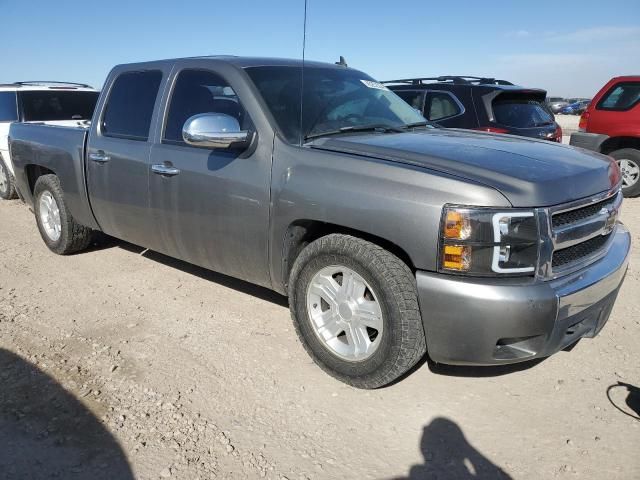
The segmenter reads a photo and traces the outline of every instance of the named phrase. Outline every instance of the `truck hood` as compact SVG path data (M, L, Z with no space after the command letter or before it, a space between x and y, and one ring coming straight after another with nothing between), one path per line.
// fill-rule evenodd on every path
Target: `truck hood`
M516 207L540 207L561 204L612 189L619 183L619 173L615 162L603 155L551 142L507 135L500 135L449 129L429 129L400 133L382 133L319 138L310 144L311 148L388 160L442 172L492 187L499 191Z

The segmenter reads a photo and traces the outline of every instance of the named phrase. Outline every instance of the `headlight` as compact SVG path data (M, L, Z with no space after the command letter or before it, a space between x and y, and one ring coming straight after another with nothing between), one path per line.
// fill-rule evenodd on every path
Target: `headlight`
M504 274L533 275L538 262L539 231L537 217L533 211L521 210L502 210L487 208L445 206L442 217L439 268L441 272L456 273L464 273L474 275L495 275Z

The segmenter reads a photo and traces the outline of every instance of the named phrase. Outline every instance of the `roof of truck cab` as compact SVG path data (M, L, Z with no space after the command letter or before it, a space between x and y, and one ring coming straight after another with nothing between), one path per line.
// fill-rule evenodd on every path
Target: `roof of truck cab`
M118 65L118 67L139 67L147 65L157 65L160 63L179 63L182 61L187 61L197 59L207 60L208 59L220 62L225 62L243 68L265 66L280 66L301 67L303 63L301 59L272 58L273 57L247 57L227 55L212 55L208 56L185 57L152 61ZM344 68L344 66L338 65L332 63L305 60L304 67Z

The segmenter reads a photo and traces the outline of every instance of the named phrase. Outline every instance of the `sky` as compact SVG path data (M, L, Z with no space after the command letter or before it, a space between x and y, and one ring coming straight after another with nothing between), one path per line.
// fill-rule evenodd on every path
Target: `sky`
M551 96L592 97L613 75L640 74L640 0L523 1L511 0L436 2L432 1L398 2L371 0L308 0L306 59L335 62L343 55L350 66L361 70L380 80L420 76L457 75L487 76L505 79L524 86L545 88ZM301 58L302 50L304 0L187 0L166 2L162 0L82 0L0 0L0 9L2 13L0 83L22 80L58 80L84 82L99 88L110 69L116 64L166 58L220 54Z

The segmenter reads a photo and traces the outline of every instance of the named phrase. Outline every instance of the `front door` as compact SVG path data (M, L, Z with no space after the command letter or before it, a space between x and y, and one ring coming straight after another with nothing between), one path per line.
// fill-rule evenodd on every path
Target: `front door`
M160 134L160 141L152 146L150 166L150 204L154 220L154 249L197 265L265 286L269 286L268 263L269 192L271 164L271 150L257 148L258 141L255 137L252 147L245 151L221 150L189 146L183 141L182 128L187 118L200 113L223 113L236 118L243 130L256 130L234 89L219 75L210 70L195 68L187 68L177 72L167 109L165 124ZM270 146L273 139L262 139Z

